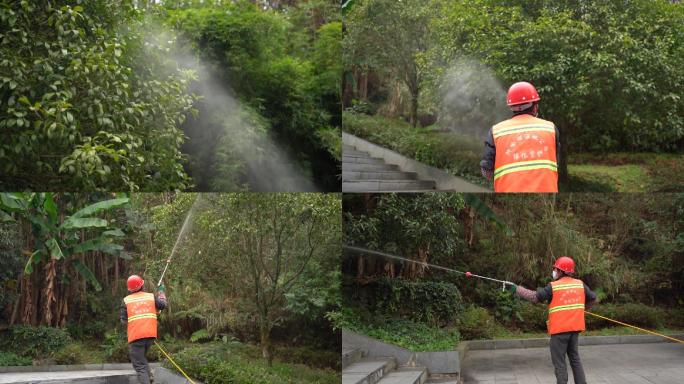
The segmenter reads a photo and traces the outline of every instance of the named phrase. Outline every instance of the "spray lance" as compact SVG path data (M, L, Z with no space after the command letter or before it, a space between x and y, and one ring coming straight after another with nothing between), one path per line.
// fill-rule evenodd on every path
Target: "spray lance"
M428 263L409 259L402 257L382 252L374 251L358 247L343 245L344 249L351 251L379 256L397 260L405 261L431 267L437 269L455 273L463 275L467 278L477 278L491 281L501 283L504 291L507 284L512 284L512 283L505 281L484 276L477 275L470 272L465 272ZM629 324L610 318L590 312L585 310L585 314L608 321L646 333L658 336L679 343L684 344L684 340L679 339L665 335Z
M392 259L405 261L418 264L436 269L455 273L463 275L467 278L476 278L496 282L502 284L502 290L505 291L506 284L510 283L506 281L480 275L474 274L468 271L465 272L424 262L414 260L394 255L352 246L344 245L343 248L352 251L359 253L364 253L388 258Z

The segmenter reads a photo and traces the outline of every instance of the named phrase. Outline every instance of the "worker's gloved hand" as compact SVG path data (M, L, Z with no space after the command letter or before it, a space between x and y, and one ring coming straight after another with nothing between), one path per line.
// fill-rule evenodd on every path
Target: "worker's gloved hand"
M517 285L511 282L506 281L504 284L505 284L505 289L512 294L515 294L517 290Z
M164 284L160 284L157 289L158 292L163 293L165 292L165 286Z

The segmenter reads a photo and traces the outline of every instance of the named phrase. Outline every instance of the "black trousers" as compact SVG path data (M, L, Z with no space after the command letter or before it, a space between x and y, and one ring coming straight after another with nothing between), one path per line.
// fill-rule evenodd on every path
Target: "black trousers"
M568 380L568 374L565 356L568 356L573 374L575 384L586 384L586 380L583 368L579 357L578 346L579 332L569 332L551 335L550 342L550 347L552 362L554 366L555 374L557 380L557 384L567 384Z
M129 343L129 357L135 371L136 371L138 378L138 382L141 384L150 384L152 373L150 369L146 355L148 350L155 340L154 338L144 338Z

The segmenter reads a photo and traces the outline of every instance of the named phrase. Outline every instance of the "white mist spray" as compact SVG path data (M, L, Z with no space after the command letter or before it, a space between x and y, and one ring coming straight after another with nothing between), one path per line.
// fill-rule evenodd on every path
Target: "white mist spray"
M506 90L491 69L477 61L469 59L459 59L445 73L439 86L440 104L440 125L454 132L475 137L479 139L484 139L492 125L509 118L511 114L506 104Z

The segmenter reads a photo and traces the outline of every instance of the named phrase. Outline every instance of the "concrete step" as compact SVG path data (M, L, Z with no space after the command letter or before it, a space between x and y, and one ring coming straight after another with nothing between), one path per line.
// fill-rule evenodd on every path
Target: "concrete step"
M358 171L352 171L350 172L343 172L342 177L343 181L366 180L416 180L417 178L417 174L413 172L391 171L374 171L370 172Z
M354 151L358 150L354 146L346 144L343 144L343 151Z
M30 384L36 384L40 383L51 384L65 384L69 383L84 384L136 384L138 381L135 373L132 369L127 371L119 370L86 371L42 372L26 372L6 373L0 374L0 383L5 384Z
M348 149L350 150L344 149L342 154L344 155L342 156L361 156L370 157L370 154L367 152L361 151L354 149Z
M345 181L343 184L343 192L376 192L399 191L429 191L435 189L435 181L409 180L360 180L358 181Z
M426 368L401 368L396 371L391 372L384 376L377 384L422 384L426 382L428 375Z
M343 163L342 167L344 172L355 171L365 171L369 172L378 171L399 171L398 165L384 164L370 164L348 163Z
M389 372L393 371L396 366L396 362L394 358L380 358L378 359L363 359L343 369L342 374L342 384L376 384Z
M363 356L363 352L358 349L342 349L342 365L343 369L360 360Z
M363 156L349 156L345 155L344 157L343 155L343 164L353 163L372 164L383 164L385 163L383 159Z

